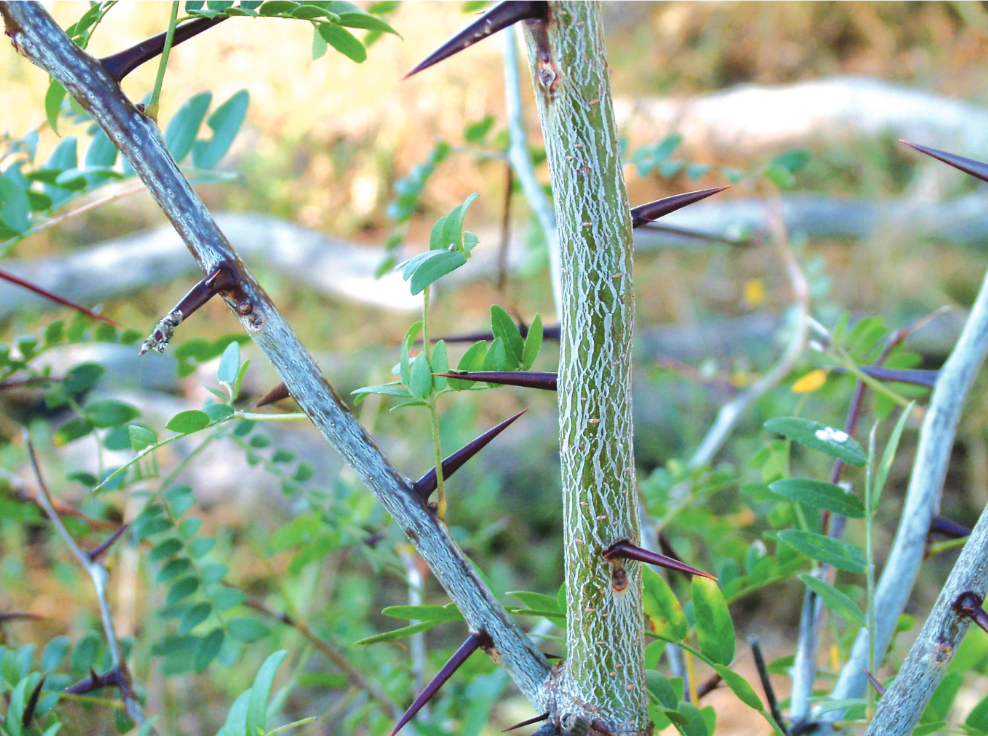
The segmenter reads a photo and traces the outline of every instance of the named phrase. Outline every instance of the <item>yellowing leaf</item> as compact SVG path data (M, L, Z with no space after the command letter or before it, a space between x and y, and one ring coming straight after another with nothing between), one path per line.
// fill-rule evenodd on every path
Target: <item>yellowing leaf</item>
M822 369L816 369L804 375L793 384L792 389L793 393L811 393L822 387L826 383L827 373Z

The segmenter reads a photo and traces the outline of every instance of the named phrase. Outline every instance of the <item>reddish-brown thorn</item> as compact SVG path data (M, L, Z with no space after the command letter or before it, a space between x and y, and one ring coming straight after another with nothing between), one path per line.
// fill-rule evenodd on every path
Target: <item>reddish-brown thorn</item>
M32 691L25 705L22 713L21 724L22 728L28 728L34 716L41 693L43 687L48 675L47 671L42 676L38 683Z
M498 371L481 371L475 372L439 373L433 375L463 380L482 381L493 384L508 385L553 391L557 391L557 374L553 372L509 371L502 372Z
M983 598L972 591L966 591L959 596L954 604L954 609L958 612L967 616L984 631L988 633L988 614L982 608Z
M10 621L25 620L44 620L43 616L36 614L24 612L0 612L0 624Z
M427 685L404 714L391 732L391 736L395 736L431 698L441 687L471 655L490 640L485 633L477 634L471 633L467 639L451 657L437 674Z
M550 714L549 711L545 713L535 717L521 722L507 728L502 731L504 733L510 732L520 728L547 720Z
M87 556L91 562L95 562L129 529L130 523L128 522L121 526L115 531L103 542L91 550L87 550Z
M719 243L733 246L746 247L753 245L753 239L749 238L735 239L701 232L685 228L681 228L653 222L645 222L640 226L646 229L650 230L663 232L680 237L698 240L710 243Z
M548 2L513 2L509 1L496 4L479 18L447 41L406 75L406 79L446 59L503 29L508 27L521 20L546 18L548 11Z
M91 318L111 325L120 328L120 324L105 316L84 307L9 272L4 270L0 270L0 279L7 281L30 291L49 300L70 308Z
M988 164L972 159L916 144L900 139L902 143L920 152L925 154L983 181L988 182Z
M931 534L937 533L952 539L960 539L970 536L971 530L953 521L942 516L938 516L933 519L929 530Z
M459 450L443 460L442 465L443 478L447 479L509 426L528 410L524 409L491 428ZM437 487L437 477L436 468L434 467L413 484L415 490L426 502Z
M442 340L448 343L461 343L494 340L494 335L490 332L481 332L445 337L431 338L429 342L437 342ZM543 340L559 340L560 336L560 325L548 325L543 328ZM528 327L520 322L518 326L521 337L525 338L528 334Z
M281 382L261 398L255 405L258 408L271 404L290 397L290 393L285 382Z
M626 539L617 541L605 550L602 555L606 560L617 559L629 559L687 573L691 575L696 575L716 580L715 576L661 554L649 551L635 545Z
M100 62L109 74L119 83L131 72L143 64L159 56L163 51L165 44L167 32L162 32L118 53L102 58ZM220 16L212 19L204 18L198 18L176 27L173 35L172 48L227 19L228 16Z
M938 370L906 369L894 369L877 366L861 366L860 371L881 381L896 382L922 386L930 388L934 388L940 373ZM839 367L834 370L840 373L845 373L846 369Z
M140 356L151 350L163 352L176 328L180 324L209 301L216 294L229 291L237 285L237 279L231 271L224 267L220 267L193 286L174 308L161 320L148 338L144 342L140 352Z
M651 222L682 208L729 188L728 186L719 187L678 194L638 206L631 209L632 227L636 228L645 224Z
M879 696L884 696L885 692L885 688L866 668L862 667L862 671Z

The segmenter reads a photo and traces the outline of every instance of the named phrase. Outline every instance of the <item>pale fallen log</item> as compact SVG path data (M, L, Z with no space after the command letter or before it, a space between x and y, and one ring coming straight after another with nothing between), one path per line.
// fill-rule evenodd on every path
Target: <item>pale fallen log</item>
M389 310L410 311L420 309L420 299L411 296L406 283L394 272L377 279L373 276L384 255L379 249L345 242L271 216L237 213L218 214L216 221L248 262L273 269L300 286L307 286L327 297ZM4 260L5 269L81 304L90 306L198 271L172 228L164 227L81 248L67 255L42 259ZM787 229L813 238L864 239L881 228L907 234L912 240L928 238L963 246L988 241L988 196L976 192L944 203L906 200L866 201L793 194L783 200L782 211ZM663 224L727 236L764 229L766 213L763 202L752 199L726 199L721 202L702 202L664 217ZM452 275L447 283L459 283L491 277L496 271L495 235L483 239L467 266ZM661 248L724 247L645 228L636 231L636 250L641 253ZM24 306L46 310L50 304L22 289L0 282L0 321ZM517 268L523 257L521 244L514 243L509 250L509 267Z
M744 85L718 92L681 99L617 99L615 105L618 121L635 141L657 141L675 130L684 135L684 144L736 158L777 153L791 147L811 146L815 143L870 138L885 134L975 157L988 151L988 108L908 87L864 77L843 76L828 79L773 86Z

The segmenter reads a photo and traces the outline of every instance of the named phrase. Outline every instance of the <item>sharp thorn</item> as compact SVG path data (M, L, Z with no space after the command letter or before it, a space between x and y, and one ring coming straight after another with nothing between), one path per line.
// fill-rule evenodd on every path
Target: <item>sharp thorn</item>
M678 194L638 206L631 209L632 227L635 228L658 219L675 211L729 188L729 186L719 187Z
M91 562L96 562L120 537L124 535L129 528L130 524L129 522L121 526L109 536L106 540L96 547L88 551L87 554Z
M661 232L680 237L698 240L710 243L719 243L737 247L750 247L755 243L752 238L735 239L697 231L685 228L681 228L653 222L646 222L641 225L643 229Z
M953 607L957 612L968 616L977 625L988 634L988 613L985 612L982 607L984 601L982 597L971 591L966 591L959 596L955 602Z
M511 371L480 371L476 372L437 373L433 375L462 380L479 381L494 384L515 386L553 391L557 391L557 373L551 372Z
M896 382L922 386L934 389L940 373L938 370L904 369L892 369L879 366L861 366L860 370L867 375L882 381ZM846 369L838 367L834 370L840 373L845 373Z
M426 686L412 704L406 711L392 731L390 736L395 736L416 714L469 657L490 640L485 633L475 634L471 633L467 639Z
M237 279L231 271L224 267L219 267L206 277L196 283L180 301L159 323L142 345L140 355L152 350L159 353L164 352L176 328L184 321L209 301L216 294L232 290L237 284Z
M862 667L862 671L879 696L884 696L885 692L885 688L866 668Z
M0 624L10 621L27 620L44 620L43 616L36 614L24 612L0 612Z
M495 438L529 409L524 409L491 428L456 452L443 460L442 465L443 478L447 479ZM426 501L437 488L437 477L436 468L434 467L414 483L414 487L417 493Z
M148 61L160 55L163 51L166 39L167 32L162 32L118 53L102 58L100 62L109 74L119 83L132 71ZM198 18L176 27L173 35L172 48L227 19L228 15L211 19L205 18Z
M260 408L264 406L269 405L290 397L290 393L285 383L281 382L259 400L256 404L256 408Z
M22 728L28 728L34 716L41 693L43 687L49 673L45 672L38 683L32 691L28 700L25 705L22 713L21 724Z
M615 559L630 559L693 575L696 575L716 580L716 577L665 555L649 551L637 546L626 540L620 540L609 547L603 553L603 557L608 560Z
M447 343L461 343L494 340L494 335L490 332L483 332L479 333L473 333L443 337L431 338L430 342L437 342L441 340ZM543 340L559 340L560 334L560 325L548 325L543 328ZM519 323L519 332L523 338L527 337L528 331L527 327Z
M540 715L516 724L507 728L502 731L504 733L510 732L522 727L530 725L544 721L548 719L550 714L547 712Z
M902 143L918 151L934 158L976 178L988 182L988 164L972 159L916 144L900 139Z
M958 539L967 537L971 535L971 530L953 521L942 516L936 516L933 520L930 527L930 533L938 533L949 538Z
M111 325L118 328L123 326L109 318L58 295L7 271L0 270L0 279L24 288L49 300L70 308L91 318Z
M521 20L546 18L548 11L548 2L500 2L464 29L444 43L441 47L431 54L404 77L406 79L446 59L503 29L508 27Z

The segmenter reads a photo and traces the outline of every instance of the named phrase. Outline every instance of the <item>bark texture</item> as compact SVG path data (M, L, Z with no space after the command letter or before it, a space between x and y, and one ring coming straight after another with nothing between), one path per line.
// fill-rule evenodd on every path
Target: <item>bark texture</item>
M642 586L640 563L618 560L607 564L600 555L614 542L624 539L639 543L634 467L631 395L631 344L634 315L631 220L615 123L598 4L578 2L552 2L547 22L529 23L525 33L551 176L562 257L562 324L559 374L560 439L564 514L565 570L568 608L567 663L554 674L556 717L566 731L585 727L614 735L651 733L644 680Z

